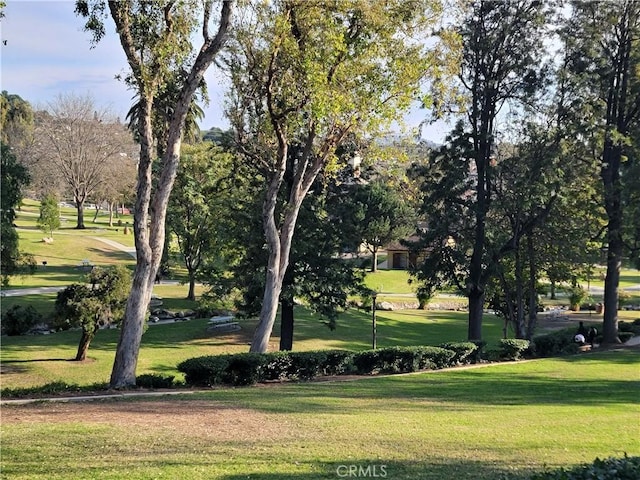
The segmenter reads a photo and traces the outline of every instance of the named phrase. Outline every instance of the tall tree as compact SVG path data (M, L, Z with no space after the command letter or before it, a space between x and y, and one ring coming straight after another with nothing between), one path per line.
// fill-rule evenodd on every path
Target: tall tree
M0 97L0 133L2 140L5 144L11 145L15 149L20 148L23 144L28 143L33 134L34 114L33 110L30 104L18 95L9 93L3 90Z
M352 219L349 208L352 190L341 184L337 177L318 178L312 189L312 193L302 204L295 230L295 240L292 244L289 263L286 271L280 296L280 350L293 350L296 301L303 301L308 308L320 314L322 320L330 329L334 329L341 310L346 307L348 295L362 292L363 272L354 263L343 260L339 255L350 245L353 235L347 235L346 230L356 230L354 226L346 227ZM245 217L247 224L240 229L245 233L242 243L245 247L243 254L235 269L235 281L242 285L243 299L238 305L244 315L259 315L264 291L268 253L264 247L264 240L255 235L255 229L260 227L260 203L253 200L253 214ZM285 176L288 185L292 181L290 161ZM279 201L283 204L287 196L283 191ZM362 244L360 239L356 244Z
M0 247L0 270L3 285L7 285L9 281L9 276L19 271L24 259L19 249L19 239L14 223L16 215L15 210L21 203L24 189L29 183L30 178L27 169L18 162L10 147L3 142L0 142L1 150L0 159L1 163L0 168L1 176L0 195L1 199L0 208L0 233L2 240Z
M605 279L603 343L614 343L618 341L618 296L620 272L624 250L624 224L625 196L623 190L624 182L621 175L626 161L633 161L632 149L637 147L638 137L632 134L640 119L640 18L640 3L636 0L623 0L616 2L599 2L576 1L571 4L572 10L565 26L564 37L570 57L569 68L574 75L575 86L579 90L585 130L595 133L600 163L600 175L603 187L604 203L608 219L606 239L607 255L607 271Z
M425 34L425 26L437 19L441 9L438 1L389 2L347 1L310 2L282 1L256 3L251 18L255 20L238 26L229 61L232 75L229 115L243 155L261 169L268 185L264 199L262 217L268 252L267 275L259 321L251 346L251 351L266 352L274 323L283 280L288 267L294 229L302 202L320 172L335 161L335 151L351 131L373 132L399 116L417 94L420 82L428 73L433 57L420 45L410 41L411 34ZM293 144L301 146L295 158L290 194L282 210L278 204L279 192L285 187L284 178L290 149Z
M544 35L548 16L548 3L525 0L503 0L495 1L475 0L465 4L461 25L457 28L463 43L461 70L459 76L459 91L464 102L466 121L464 154L471 161L472 169L462 166L464 173L470 175L472 195L466 195L465 202L470 204L471 223L466 234L472 241L467 277L462 283L469 300L469 317L468 338L474 340L482 339L482 320L486 283L494 272L488 267L494 264L492 248L487 244L487 216L491 209L493 185L495 174L496 141L499 135L498 122L500 112L507 103L525 102L531 99L543 82Z
M90 96L81 96L73 94L64 94L59 96L49 104L46 114L38 117L37 135L42 144L40 155L44 161L49 162L48 172L54 175L56 171L62 176L67 186L71 190L77 211L77 229L85 229L84 210L85 202L103 182L108 181L105 174L108 166L122 153L130 150L131 136L125 127L121 124L106 111L98 111L94 101Z
M215 1L202 0L150 2L133 0L123 1L77 0L76 12L87 18L86 29L92 32L94 41L99 41L105 34L104 22L107 9L113 21L130 68L126 81L136 93L140 104L137 137L140 143L140 160L138 165L137 194L134 216L134 233L137 258L132 287L127 304L110 382L114 388L135 384L135 373L146 313L165 246L165 222L170 193L175 179L185 124L194 95L202 83L205 73L224 44L231 17L233 1L222 0L218 17L214 12ZM166 136L154 131L153 112L154 100L168 85L180 81L174 106L170 110L170 120L165 124ZM166 138L166 148L162 156L155 186L153 181L154 145L161 138ZM193 46L198 29L201 33L200 47ZM211 28L217 20L217 31L212 35ZM176 76L175 71L185 71L185 75Z
M229 196L232 179L232 156L208 141L184 148L177 174L175 187L171 194L167 216L167 227L174 236L184 265L187 270L189 282L188 299L195 300L195 284L204 267L214 259L222 257L225 249L224 238L224 231L227 227L225 220L229 211L226 200Z

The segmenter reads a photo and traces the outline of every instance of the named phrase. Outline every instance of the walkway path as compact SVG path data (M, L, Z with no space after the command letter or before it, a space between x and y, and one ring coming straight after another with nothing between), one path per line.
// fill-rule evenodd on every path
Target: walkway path
M136 251L135 247L129 247L124 245L120 243L106 238L98 237L88 237L100 241L128 254L134 258L136 258Z

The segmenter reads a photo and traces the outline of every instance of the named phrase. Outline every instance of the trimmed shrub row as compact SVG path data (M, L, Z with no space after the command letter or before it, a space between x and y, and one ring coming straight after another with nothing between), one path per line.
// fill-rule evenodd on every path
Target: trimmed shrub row
M178 370L185 374L186 385L202 386L225 385L249 385L260 382L283 380L309 380L317 377L350 374L367 375L381 373L405 373L428 369L439 369L472 362L476 360L477 345L469 342L443 344L439 347L426 346L410 347L394 347L354 352L343 350L332 350L297 352L246 353L199 357L186 360L177 366Z

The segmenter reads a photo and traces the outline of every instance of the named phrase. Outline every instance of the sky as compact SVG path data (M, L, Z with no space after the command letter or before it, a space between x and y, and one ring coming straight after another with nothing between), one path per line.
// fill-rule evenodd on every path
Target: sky
M44 108L60 94L90 95L94 100L98 110L108 109L113 115L123 120L132 103L133 91L127 89L126 85L114 77L127 72L127 64L112 22L108 23L105 37L92 48L90 34L83 31L83 19L74 14L74 0L8 0L4 17L0 22L0 89L20 96L37 108ZM224 75L212 66L206 76L210 100L209 106L203 108L205 115L199 126L204 129L215 127L226 129L229 125L223 114L225 86ZM422 137L440 143L450 128L445 125L440 124L424 128ZM404 120L411 127L418 126L427 113L415 107Z

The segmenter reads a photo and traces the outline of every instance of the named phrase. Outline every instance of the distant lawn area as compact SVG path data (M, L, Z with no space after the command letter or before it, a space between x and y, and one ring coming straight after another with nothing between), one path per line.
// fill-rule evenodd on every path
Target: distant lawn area
M526 480L532 471L591 462L597 457L640 455L640 371L640 350L627 349L528 362L500 364L478 368L372 378L343 382L317 382L237 388L223 388L180 396L58 404L36 403L27 406L2 405L2 477L21 480L148 479L156 478L202 480L323 480L343 478L350 471L369 471L369 477L399 480Z

